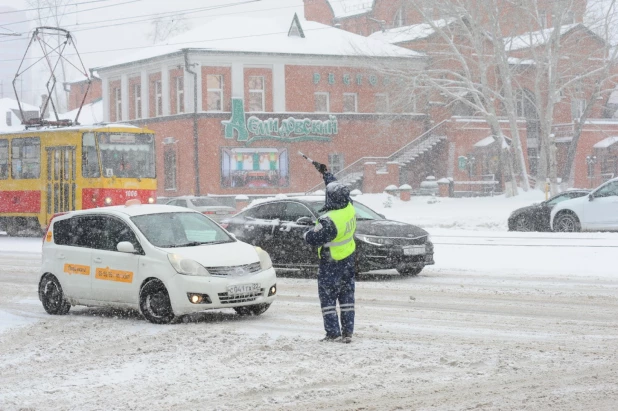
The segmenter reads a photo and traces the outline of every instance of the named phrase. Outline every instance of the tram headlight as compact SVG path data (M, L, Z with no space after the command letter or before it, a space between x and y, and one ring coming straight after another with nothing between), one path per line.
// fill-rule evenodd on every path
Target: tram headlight
M108 206L112 204L112 198L110 197L106 197L104 201L105 205L109 205Z
M153 197L149 197L148 199L148 203L150 204L154 204L155 203L155 199Z

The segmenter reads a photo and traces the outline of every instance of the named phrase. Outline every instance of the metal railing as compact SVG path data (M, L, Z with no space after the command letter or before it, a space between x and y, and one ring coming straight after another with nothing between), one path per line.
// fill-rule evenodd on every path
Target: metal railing
M394 161L399 157L405 154L410 150L415 148L433 136L442 135L446 135L444 132L445 126L450 120L444 120L408 143L387 157L362 157L335 174L335 177L341 182L346 183L346 177L358 173L361 177L363 172L365 163L376 162L376 168L378 169L386 166L386 164ZM324 183L323 182L308 190L307 193L313 192L324 187Z

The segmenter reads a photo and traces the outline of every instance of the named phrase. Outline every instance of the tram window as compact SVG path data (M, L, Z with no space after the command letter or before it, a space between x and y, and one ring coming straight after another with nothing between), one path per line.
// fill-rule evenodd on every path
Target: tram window
M13 139L11 144L12 176L13 179L36 179L40 177L40 160L41 156L40 141L39 137L33 137L29 138L17 138Z
M95 142L95 138L94 133L84 133L83 137L82 152L82 171L83 177L90 178L95 178L100 177L100 171L99 160L96 148Z
M0 142L0 179L8 179L9 171L9 149L8 140L2 139Z

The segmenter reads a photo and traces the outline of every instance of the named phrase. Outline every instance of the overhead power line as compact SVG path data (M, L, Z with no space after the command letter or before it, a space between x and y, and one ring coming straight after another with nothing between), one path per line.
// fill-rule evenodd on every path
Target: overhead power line
M50 7L36 7L38 8L23 9L15 10L0 12L0 15L18 13L32 11L41 10L49 8ZM103 2L112 1L110 0L91 0L93 1L89 1L78 3L73 3L67 5L73 6L77 6L87 4Z

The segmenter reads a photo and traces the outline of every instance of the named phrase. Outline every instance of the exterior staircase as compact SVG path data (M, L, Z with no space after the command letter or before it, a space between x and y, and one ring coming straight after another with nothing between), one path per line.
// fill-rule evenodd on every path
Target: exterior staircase
M342 170L335 174L338 181L348 186L351 190L362 187L364 168L365 164L371 162L376 163L376 168L378 172L386 172L386 165L389 163L398 163L402 166L407 166L421 157L426 152L430 150L439 143L446 139L446 124L449 120L445 120L440 123L408 143L388 157L363 157L352 163ZM311 193L324 188L324 184L320 183L306 192Z

